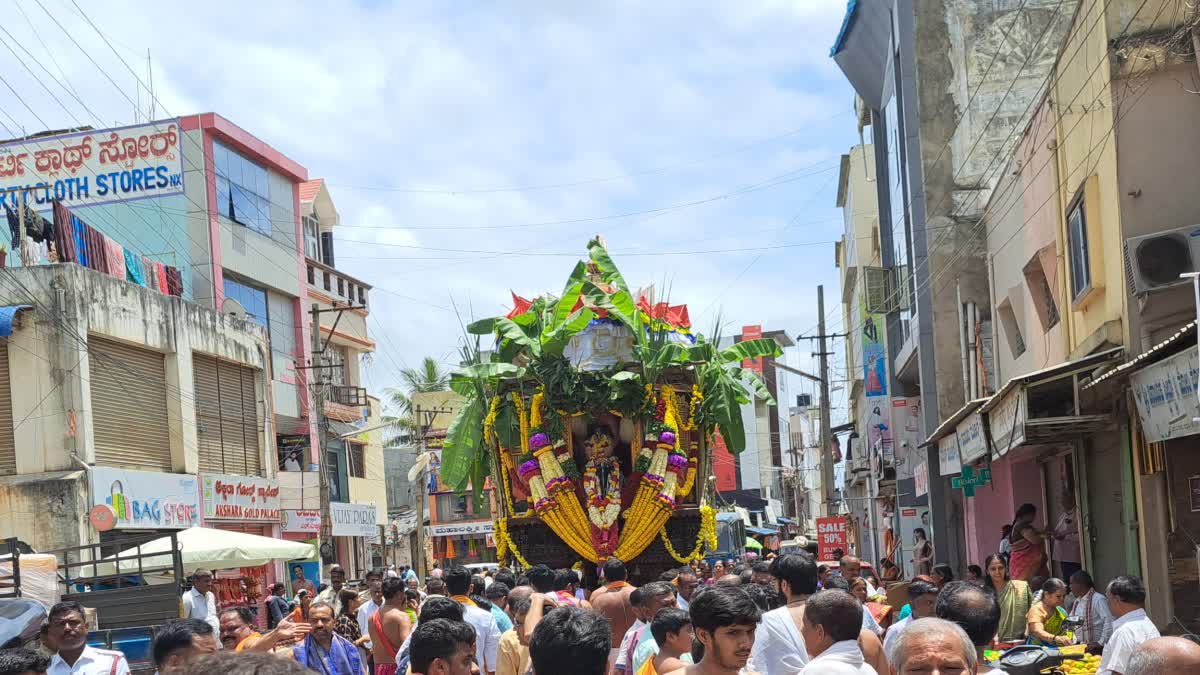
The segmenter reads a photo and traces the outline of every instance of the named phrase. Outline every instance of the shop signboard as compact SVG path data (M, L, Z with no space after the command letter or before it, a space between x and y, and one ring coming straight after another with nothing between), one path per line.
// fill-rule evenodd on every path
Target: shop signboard
M199 482L195 475L139 471L96 466L90 470L94 506L104 505L113 510L113 529L185 529L200 523Z
M958 437L956 433L950 433L938 440L939 471L939 475L944 476L951 476L960 473L962 465L958 442Z
M748 341L763 338L763 331L761 325L749 325L743 327L741 337L743 341ZM757 358L744 359L742 363L742 367L763 374L763 357L755 357Z
M464 522L433 524L427 527L427 535L436 537L457 536L470 536L482 534L489 534L493 532L493 523L490 521L472 521L470 522Z
M1023 444L1025 440L1025 426L1027 391L1024 386L1020 386L1007 393L1001 400L999 404L988 413L989 429L992 442L997 457L1004 457L1010 450Z
M982 416L978 412L974 412L962 420L956 428L956 433L961 461L961 465L968 465L987 455L987 445L983 430Z
M282 528L283 532L298 533L319 533L321 529L321 515L319 510L303 510L287 509L282 511L283 524Z
M36 140L21 140L0 144L0 205L16 208L23 202L38 211L51 211L53 200L58 199L67 207L92 206L182 193L184 188L181 144L182 136L178 120L168 119L133 126L60 135Z
M914 494L918 498L928 493L928 479L927 460L922 458L917 462L913 471L914 487Z
M377 510L374 504L362 504L330 502L330 516L332 523L332 535L348 537L372 537L377 536Z
M1191 476L1188 480L1189 491L1190 509L1191 513L1200 512L1200 476Z
M849 551L847 532L847 521L846 517L824 517L816 519L818 539L818 561L834 560L834 550L840 548L844 553Z
M1200 422L1195 421L1200 415L1200 402L1197 397L1198 379L1200 372L1200 357L1195 349L1188 349L1137 371L1130 378L1142 431L1147 442L1158 442L1200 433Z
M205 520L280 523L280 489L276 481L260 477L201 473L202 498Z

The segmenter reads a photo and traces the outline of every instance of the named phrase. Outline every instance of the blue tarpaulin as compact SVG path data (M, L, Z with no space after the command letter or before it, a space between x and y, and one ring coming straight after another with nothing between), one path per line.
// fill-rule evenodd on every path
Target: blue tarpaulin
M777 531L774 529L763 528L757 527L747 527L746 531L757 535L768 536L772 536L777 534Z
M4 337L11 336L14 321L16 316L19 311L32 308L32 305L15 305L13 306L6 306L0 307L0 337Z

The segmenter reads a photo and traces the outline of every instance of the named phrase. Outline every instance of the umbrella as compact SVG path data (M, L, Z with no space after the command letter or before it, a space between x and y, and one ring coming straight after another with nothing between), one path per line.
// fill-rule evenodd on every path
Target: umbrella
M746 538L745 547L748 549L756 549L761 550L763 546L760 542L749 537Z
M275 560L288 560L309 559L315 557L315 548L312 544L278 539L245 533L193 526L176 534L180 546L184 571L189 574L200 568L219 569L259 566ZM140 546L142 554L170 551L171 539L168 535ZM143 558L141 563L146 567L160 567L170 565L170 559L166 555ZM120 560L121 572L137 572L138 560ZM135 547L118 555L128 556L137 552ZM116 556L110 556L107 560L114 560ZM111 561L107 569L112 570Z

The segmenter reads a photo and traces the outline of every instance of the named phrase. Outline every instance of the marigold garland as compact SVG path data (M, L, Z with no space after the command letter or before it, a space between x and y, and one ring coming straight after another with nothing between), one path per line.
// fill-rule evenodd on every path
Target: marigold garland
M525 568L527 569L531 566L517 548L511 537L507 527L507 518L499 518L497 521L495 536L497 547L497 559L503 561L507 553L511 553L514 559Z
M490 446L496 442L495 425L499 410L500 398L498 395L492 397L490 404L488 413L485 418L483 427L485 444Z
M703 558L703 550L706 546L710 551L716 549L715 510L710 506L701 506L701 524L694 549L686 556L680 556L667 536L665 523L659 533L667 551L673 559L682 564L686 564L694 560L699 560Z

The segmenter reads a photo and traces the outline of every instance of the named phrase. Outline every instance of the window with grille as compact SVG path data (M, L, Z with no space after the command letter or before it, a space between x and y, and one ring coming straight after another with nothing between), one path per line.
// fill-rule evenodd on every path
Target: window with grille
M258 420L258 394L254 369L220 360L207 355L193 354L193 360L199 465L202 472L222 473L251 476L262 475L260 432Z
M348 458L348 470L350 477L361 478L365 478L365 446L358 443L347 443Z

